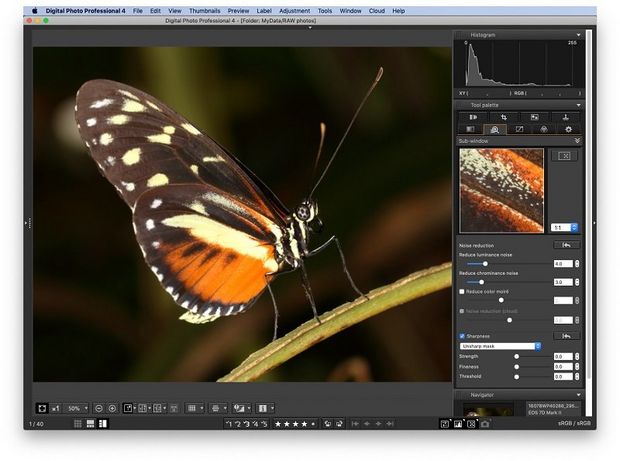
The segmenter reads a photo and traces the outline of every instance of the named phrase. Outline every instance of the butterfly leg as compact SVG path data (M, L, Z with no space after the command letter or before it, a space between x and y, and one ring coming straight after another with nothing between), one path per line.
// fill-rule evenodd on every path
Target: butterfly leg
M313 311L314 318L317 320L318 324L321 324L320 318L319 318L314 299L308 277L305 266L302 260L300 266L301 270L302 284L307 298L310 304Z
M370 298L363 293L361 291L354 282L347 267L345 257L340 243L335 235L328 239L328 240L317 248L309 252L307 256L312 256L317 254L322 251L333 242L335 243L340 256L344 272L350 284L353 289L360 297L364 297L368 300Z
M274 342L277 338L278 322L279 317L279 313L276 302L275 297L270 284L268 282L267 287L271 297L274 309L274 326L273 340Z

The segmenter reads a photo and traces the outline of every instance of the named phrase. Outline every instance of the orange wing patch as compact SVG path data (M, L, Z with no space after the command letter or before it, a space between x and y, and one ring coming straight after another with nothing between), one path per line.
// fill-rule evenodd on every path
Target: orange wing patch
M164 288L180 306L188 310L180 319L193 323L202 323L211 321L223 316L235 315L249 308L264 290L279 268L276 256L276 245L282 234L280 227L259 212L233 197L209 188L186 185L188 186L160 186L144 193L137 202L134 221L138 241L152 270Z
M183 306L191 311L181 317L193 323L211 321L223 315L233 315L246 309L260 295L272 278L264 260L254 258L216 245L193 240L175 248L162 247L165 261L169 269L183 285L186 291L200 301L193 306ZM274 259L273 247L268 246L267 258ZM204 308L201 313L196 310L199 306Z
M205 277L200 284L195 287L201 296L212 293L211 297L221 303L227 305L242 304L247 302L260 294L266 286L271 277L267 273L262 261L252 258L237 255L226 251L222 256L218 257L217 266L212 277Z

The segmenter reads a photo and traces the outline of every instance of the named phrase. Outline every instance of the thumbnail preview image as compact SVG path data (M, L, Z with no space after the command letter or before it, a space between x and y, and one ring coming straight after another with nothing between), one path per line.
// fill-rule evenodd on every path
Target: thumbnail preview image
M544 233L544 148L464 148L459 150L460 202L460 231L466 233Z

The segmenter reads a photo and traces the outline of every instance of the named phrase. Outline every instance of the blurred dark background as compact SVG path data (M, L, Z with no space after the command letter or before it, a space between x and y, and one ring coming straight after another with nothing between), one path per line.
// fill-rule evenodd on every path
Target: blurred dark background
M131 228L131 213L105 178L101 176L79 138L73 117L74 95L81 84L90 79L105 78L121 81L150 93L180 113L235 154L291 208L309 191L321 120L328 125L323 161L333 150L380 65L386 70L316 195L326 231L312 241L316 246L331 234L339 235L353 277L364 292L388 283L415 271L451 259L451 111L450 50L439 48L37 48L34 53L34 375L35 381L213 381L227 373L252 352L271 341L274 311L267 293L247 313L196 326L176 319L185 311L176 305L145 264ZM451 309L448 289L367 320L311 348L262 378L277 381L446 381L450 379ZM320 313L355 297L344 275L334 247L308 261L309 274ZM273 285L280 310L280 336L313 317L296 273L279 276Z

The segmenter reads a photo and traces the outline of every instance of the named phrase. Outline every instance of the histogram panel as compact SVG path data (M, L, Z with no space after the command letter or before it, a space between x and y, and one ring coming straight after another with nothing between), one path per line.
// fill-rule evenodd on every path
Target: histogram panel
M584 87L584 73L575 69L583 69L583 42L574 40L480 40L464 40L455 47L455 85L462 87L491 87L495 86L526 87L550 86L563 87Z

